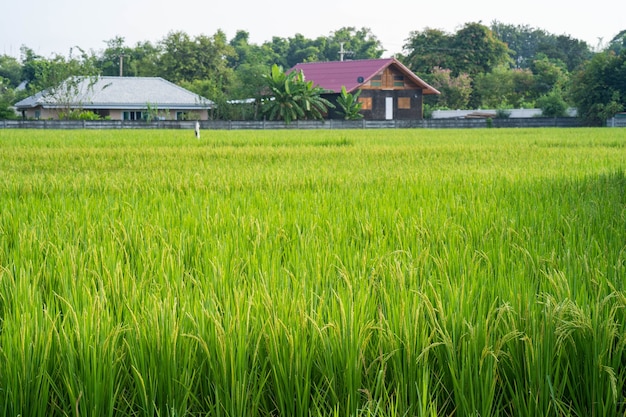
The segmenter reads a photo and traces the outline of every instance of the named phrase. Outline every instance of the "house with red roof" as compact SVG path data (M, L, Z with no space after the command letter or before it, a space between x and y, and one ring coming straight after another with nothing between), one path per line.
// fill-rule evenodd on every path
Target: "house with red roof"
M318 86L327 91L323 96L333 103L340 94L343 85L347 92L353 94L361 90L359 101L361 105L361 112L366 120L419 120L423 118L423 96L430 94L441 94L436 89L425 82L395 58L381 59L301 63L293 67L290 71L302 71L307 81L313 81L314 85ZM332 109L328 117L334 118L336 114Z

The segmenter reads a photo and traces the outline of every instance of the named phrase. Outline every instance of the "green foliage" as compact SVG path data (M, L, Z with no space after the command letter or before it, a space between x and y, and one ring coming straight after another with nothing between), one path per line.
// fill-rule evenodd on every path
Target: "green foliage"
M360 90L353 94L347 92L345 86L342 86L341 94L337 99L337 103L340 109L339 112L345 120L358 120L364 117L360 112L361 108L361 103L357 100L361 93L361 90Z
M467 23L456 33L452 42L454 61L454 67L451 68L455 74L467 73L471 76L481 73L487 73L499 66L510 63L507 45L498 39L489 28L479 23Z
M611 51L617 55L621 54L626 52L626 30L622 30L616 35L614 37L605 48L605 52Z
M164 416L460 416L534 417L539 416L622 416L626 411L626 320L624 226L626 148L621 129L546 129L298 131L214 131L206 142L179 130L3 130L0 194L4 208L0 221L0 407L3 415Z
M590 59L593 55L588 44L564 35L556 35L548 33L541 29L531 27L527 25L510 25L496 21L491 24L491 29L496 36L508 45L510 55L515 66L519 68L530 68L535 60L542 55L551 62L563 62L565 71L574 71L584 62Z
M15 111L12 107L12 104L14 100L14 90L10 86L10 81L0 76L0 120L15 119L18 117Z
M403 48L406 54L401 57L402 62L418 74L430 74L435 68L454 69L454 58L450 51L453 38L453 36L441 30L428 28L423 31L412 31Z
M22 80L22 68L20 62L16 58L6 55L0 55L0 80L3 80L3 86L6 88L15 88L19 85Z
M451 70L437 67L433 69L432 73L427 78L429 84L436 88L442 94L426 96L425 99L429 104L440 108L459 109L464 109L468 108L469 103L472 92L472 78L467 74L461 74L455 77L451 74Z
M532 101L536 98L533 91L534 78L532 73L528 70L512 70L504 66L501 66L488 73L476 75L474 86L474 94L473 99L480 104L475 107L492 108L496 108L500 106L504 103L509 106L519 108L525 103Z
M59 112L58 116L60 120L100 120L102 119L99 115L94 113L94 112L81 109L72 109L68 111L63 111Z
M511 108L505 105L503 106L501 106L496 109L496 118L502 119L505 118L509 118L511 113L510 109Z
M610 117L626 105L626 85L624 81L626 77L626 54L615 55L611 52L603 52L595 55L582 70L575 73L572 80L570 89L573 102L577 108L579 116L592 125L601 126L605 124L607 117Z
M162 77L175 83L185 81L190 82L196 80L209 80L220 79L219 83L224 86L228 85L232 76L232 69L228 65L227 58L235 55L233 48L228 44L225 34L219 30L211 37L202 34L192 38L184 32L171 32L161 42L162 54L159 59L160 73Z
M273 65L269 74L265 74L266 85L269 93L264 97L262 105L262 112L271 120L284 120L286 124L299 119L322 119L329 109L335 106L321 96L323 89L314 86L312 81L305 81L303 73L295 71L285 73L282 68L277 65Z
M293 37L287 38L273 37L271 41L265 42L262 46L268 64L275 64L287 68L294 67L297 63L319 61L337 61L341 58L339 54L341 42L344 44L344 50L351 52L346 56L352 59L364 59L381 58L383 51L382 45L369 28L342 27L328 36L321 36L314 39L308 39L299 33Z
M554 90L538 99L537 102L538 107L542 110L542 115L546 117L561 117L565 116L568 106L561 93L560 89L556 88Z

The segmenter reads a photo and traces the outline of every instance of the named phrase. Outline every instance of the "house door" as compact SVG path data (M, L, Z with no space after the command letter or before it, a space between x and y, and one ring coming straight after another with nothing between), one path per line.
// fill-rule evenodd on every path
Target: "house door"
M388 120L392 120L393 118L393 97L386 97L385 100L385 119Z

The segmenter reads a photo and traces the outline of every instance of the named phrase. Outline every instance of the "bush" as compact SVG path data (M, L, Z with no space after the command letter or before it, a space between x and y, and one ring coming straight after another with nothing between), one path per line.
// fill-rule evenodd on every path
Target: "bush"
M552 91L547 94L540 97L537 101L537 105L542 111L542 115L546 117L562 117L566 115L567 108L568 106L562 96L561 91L557 89L553 89Z

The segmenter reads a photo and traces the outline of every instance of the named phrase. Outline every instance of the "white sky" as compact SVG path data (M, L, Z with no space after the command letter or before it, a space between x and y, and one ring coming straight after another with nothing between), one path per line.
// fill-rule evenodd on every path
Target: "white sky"
M505 24L526 25L557 35L563 34L585 41L592 47L596 47L601 37L605 43L626 27L624 0L607 0L594 4L577 0L529 0L523 1L481 0L418 1L414 0L377 1L361 0L270 1L250 0L112 0L94 3L76 0L30 0L26 2L10 0L0 6L0 53L19 57L20 46L25 45L44 57L57 53L67 55L73 46L98 52L104 49L106 41L118 36L125 37L127 47L142 41L159 42L170 32L181 30L193 37L201 34L212 36L220 28L230 40L239 29L249 31L251 43L261 44L275 36L286 38L299 33L308 38L325 36L342 27L370 28L386 50L384 57L400 52L411 31L421 31L428 27L453 33L467 22L481 22L488 26L495 20Z

